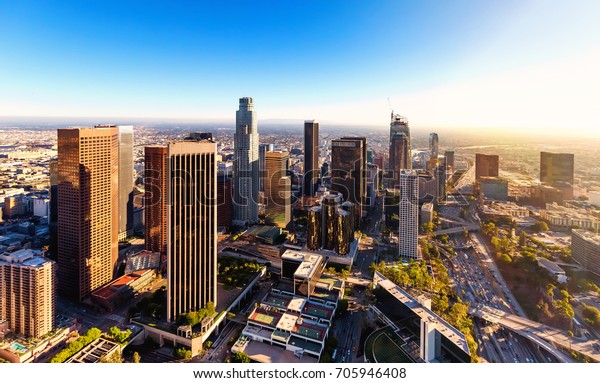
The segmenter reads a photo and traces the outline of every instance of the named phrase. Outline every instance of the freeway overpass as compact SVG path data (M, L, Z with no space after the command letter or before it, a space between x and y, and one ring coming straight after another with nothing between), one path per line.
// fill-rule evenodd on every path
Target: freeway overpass
M476 231L480 229L480 226L477 224L465 224L454 228L444 229L438 230L433 233L436 235L449 234L453 234L462 233L465 229L468 231Z
M569 337L564 331L500 310L484 305L478 305L469 308L469 313L492 323L496 323L505 328L513 331L523 336L539 346L545 349L560 360L562 362L570 362L570 359L556 349L555 347L560 347L566 350L572 350L584 355L596 362L600 362L600 341L583 338Z

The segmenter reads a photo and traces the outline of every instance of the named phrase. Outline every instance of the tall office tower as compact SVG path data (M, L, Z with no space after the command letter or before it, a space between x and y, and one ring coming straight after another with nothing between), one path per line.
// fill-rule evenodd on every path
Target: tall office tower
M277 226L285 229L291 220L291 180L287 173L287 163L289 159L289 152L277 151L270 151L266 153L266 167L265 190L266 209L265 219L266 223Z
M129 125L124 126L110 125L96 125L95 128L117 128L119 140L119 182L118 186L119 200L118 217L119 215L118 232L119 240L122 240L133 234L133 192L134 182L133 171L134 167L133 152L133 126Z
M482 177L498 177L499 169L499 155L490 155L476 153L476 181Z
M430 158L433 159L437 159L439 155L439 141L438 134L434 132L429 134L429 142Z
M232 200L233 195L232 188L232 179L230 175L223 173L218 173L217 178L217 226L229 228L232 224L233 205Z
M342 203L342 195L334 192L323 196L321 206L323 214L321 221L322 227L322 247L328 250L333 250L336 244L335 227L336 214Z
M366 204L367 192L367 151L368 153L367 145L367 141L366 137L342 137L342 139L347 140L356 140L362 142L362 154L361 158L362 162L361 170L359 174L362 189L361 190L361 202L363 206L363 210Z
M266 167L266 153L270 151L274 151L274 144L259 144L259 172L260 176L259 177L259 192L264 193L265 189Z
M455 168L454 157L455 152L453 150L447 149L449 150L446 150L444 155L445 159L445 165L447 170L451 172L454 172Z
M197 311L209 302L217 303L217 211L216 207L217 179L216 144L211 140L188 140L170 142L168 146L168 172L167 183L168 217L167 230L168 234L167 243L167 321L174 321L179 314L191 311Z
M58 232L57 222L58 216L58 160L54 157L50 162L49 166L50 170L50 205L49 228L50 240L48 257L56 261L58 252L58 242L57 244Z
M158 252L163 256L167 256L167 196L168 152L168 148L163 146L149 146L144 148L145 152L145 166L143 179L145 192L144 197L145 233L145 247L147 251Z
M332 140L331 147L331 190L335 191L342 194L345 200L349 201L355 204L356 213L355 216L355 224L358 228L361 224L363 207L365 202L366 188L364 175L365 173L365 161L363 155L367 154L363 146L366 141L364 138L343 138L341 139Z
M319 164L319 123L315 120L306 120L304 123L304 172L303 195L306 196L314 196L317 189L320 171Z
M9 321L9 327L13 332L36 338L40 338L55 329L56 301L55 295L56 287L56 263L48 259L34 255L33 251L29 249L24 249L9 253L0 254L0 318Z
M311 250L317 250L321 249L323 242L323 228L322 221L323 215L321 206L314 206L308 210L307 215L307 248Z
M439 202L445 202L446 200L446 171L445 166L441 165L436 168L437 193L437 197Z
M119 154L118 129L113 127L82 127L58 129L58 268L59 290L66 297L79 301L90 295L92 291L111 281L116 272L118 257L118 213L119 199L118 191L119 179L118 164Z
M399 255L404 258L418 259L418 228L419 206L418 202L419 190L419 179L416 171L408 170L401 170L399 179L400 183L399 187L400 191L399 206L399 233L398 237L399 247Z
M389 177L393 179L394 186L397 186L399 179L399 174L401 169L412 169L410 131L408 121L405 117L398 115L394 115L392 111L391 117L390 130L390 144L388 170L394 173Z
M133 126L130 125L126 126L118 126L119 138L119 229L119 241L133 234L133 204L134 170L133 147L134 139L133 130Z
M566 153L560 153L540 152L540 182L553 185L559 182L573 184L574 182L574 154Z
M244 97L239 99L239 109L236 113L236 132L234 136L234 162L233 166L234 174L234 207L233 224L241 226L258 222L259 170L259 155L258 150L259 136L257 130L257 118L254 109L253 99L249 97Z

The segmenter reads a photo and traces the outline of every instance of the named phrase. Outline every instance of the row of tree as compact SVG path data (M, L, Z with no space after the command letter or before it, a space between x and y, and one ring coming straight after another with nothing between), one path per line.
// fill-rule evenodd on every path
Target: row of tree
M102 331L99 329L94 327L89 329L84 335L77 338L71 341L66 348L62 350L53 357L50 361L52 363L62 363L74 355L78 352L84 347L91 343L102 335Z

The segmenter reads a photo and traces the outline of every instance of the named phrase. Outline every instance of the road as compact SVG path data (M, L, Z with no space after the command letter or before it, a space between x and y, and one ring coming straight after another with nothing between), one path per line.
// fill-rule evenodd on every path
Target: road
M479 233L471 233L469 243L465 242L461 236L452 236L451 241L455 249L463 248L456 251L456 256L449 258L448 269L454 288L465 302L469 302L472 306L484 304L513 313L521 314L522 310L510 292L492 260L488 249L479 237ZM475 335L480 346L479 354L487 360L495 362L546 362L546 356L542 353L527 340L502 328L489 326L483 321L475 321ZM467 249L471 244L473 248Z

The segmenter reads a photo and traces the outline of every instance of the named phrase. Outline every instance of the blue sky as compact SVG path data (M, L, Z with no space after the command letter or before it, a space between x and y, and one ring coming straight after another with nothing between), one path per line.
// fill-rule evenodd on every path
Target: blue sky
M595 112L600 84L600 28L596 19L600 11L600 2L594 1L420 1L175 1L167 2L139 1L0 1L0 116L67 116L138 117L213 120L233 120L239 96L253 96L260 118L307 119L386 126L389 118L388 96L395 110L407 116L413 126L450 127L498 127L560 130L576 128L585 133L600 126L600 119Z

